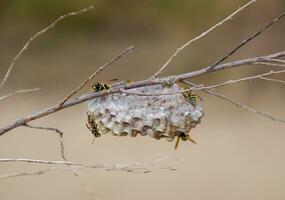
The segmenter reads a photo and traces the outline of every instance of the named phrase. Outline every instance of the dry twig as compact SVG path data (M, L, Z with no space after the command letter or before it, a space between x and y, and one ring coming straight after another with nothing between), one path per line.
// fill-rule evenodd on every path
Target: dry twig
M106 68L124 56L131 51L134 47L132 46L124 50L118 55L114 58L105 64L100 67L92 74L85 80L75 89L68 95L67 96L60 104L61 105L62 105L73 96L81 89L92 79L96 76Z
M279 119L273 116L269 113L263 112L264 111L259 111L255 109L241 103L229 97L222 94L216 92L210 89L202 89L202 91L211 95L215 96L228 102L237 106L250 112L252 112L260 115L272 120L273 121L279 122L281 123L285 123L285 120ZM182 81L185 83L191 86L196 87L197 85L188 81Z
M65 155L64 149L63 138L63 132L56 128L45 127L37 126L33 126L29 124L27 124L27 123L22 126L35 129L45 130L52 131L58 134L59 135L61 151L61 156L63 160L66 160Z
M209 29L193 39L187 42L177 49L175 52L166 62L153 76L152 78L157 78L159 74L161 74L166 67L177 57L182 50L196 41L207 35L209 33L214 30L218 27L220 26L227 21L232 19L233 16L237 14L250 5L255 2L256 2L256 0L252 0L248 2L248 3L241 7L237 9L237 10L227 17L220 22L216 24Z
M146 167L150 164L156 164L165 160L167 159L165 158L161 159L157 159L151 162L143 163L138 162L134 163L118 164L104 164L88 165L81 163L77 162L57 161L38 160L34 159L12 158L2 158L1 157L0 162L22 162L38 164L55 165L53 167L33 172L25 172L15 173L0 175L0 179L4 179L9 178L20 176L36 175L40 175L49 172L59 170L70 170L93 169L103 169L107 171L119 171L137 173L149 173L158 170L176 171L176 168L170 167L162 167L154 168ZM54 167L57 166L58 165L64 165L67 167ZM86 187L87 191L88 191L92 192ZM85 186L87 185L82 184L81 185L81 186Z
M254 64L260 65L264 65L276 67L285 67L285 64L273 63L269 61L270 62L265 62L267 61L263 62L257 62Z
M59 17L49 25L40 31L36 33L31 37L28 40L17 54L13 59L2 81L0 84L0 92L7 80L10 75L11 71L13 68L16 62L19 58L29 46L34 39L35 39L49 30L53 28L61 21L66 18L70 16L78 15L93 9L93 6L89 6L89 7L76 11L70 12L66 14Z
M220 64L236 52L245 45L249 43L249 42L257 37L262 33L284 17L285 17L285 12L282 13L282 14L275 18L266 25L259 31L251 36L247 39L243 41L239 44L232 50L219 60L208 68L208 71L210 71Z
M285 60L277 59L272 59L269 61L274 62L285 64Z
M188 89L191 90L198 90L209 89L213 89L219 87L220 87L237 83L241 82L248 81L255 79L264 79L269 80L268 78L265 78L265 76L268 76L274 74L278 74L285 73L285 70L281 70L279 71L272 71L265 73L253 76L242 78L234 80L229 80L225 82L222 83L209 86L204 86L192 87ZM274 80L275 82L279 80ZM270 80L272 81L272 79L270 79ZM283 81L278 81L281 82Z
M41 89L39 88L35 88L31 89L26 89L20 90L10 93L6 95L0 96L0 101L9 97L13 96L17 94L27 93L39 91Z
M265 80L273 82L280 83L284 85L285 85L285 81L275 79L264 77L259 77L259 79Z

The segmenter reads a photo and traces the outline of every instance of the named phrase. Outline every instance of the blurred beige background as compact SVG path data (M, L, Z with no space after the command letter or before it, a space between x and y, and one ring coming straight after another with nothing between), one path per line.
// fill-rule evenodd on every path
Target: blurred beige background
M30 36L44 27L61 14L94 4L95 9L80 16L68 18L51 31L36 40L18 61L4 89L2 94L20 89L38 87L43 88L39 92L15 96L0 102L0 127L18 118L56 103L80 83L101 65L130 45L135 45L134 51L99 75L98 81L105 81L115 78L134 81L144 79L154 73L180 45L202 32L228 15L247 1L209 0L200 1L196 0L108 1L56 1L0 1L0 74L2 79L12 59ZM31 124L60 128L64 133L67 160L84 162L88 164L146 162L167 156L174 158L160 163L156 167L173 166L177 171L156 171L146 174L119 172L108 172L101 170L84 170L79 172L79 180L85 184L101 199L107 200L118 199L211 199L223 200L232 199L261 200L270 199L281 200L285 199L284 125L245 111L219 99L201 93L206 114L199 126L193 130L192 135L198 145L182 142L177 152L173 150L174 144L145 137L132 138L128 137L120 138L105 135L92 144L92 136L85 126L86 116L86 107L85 103L32 122ZM184 51L168 68L164 75L175 74L191 71L213 63L244 39L285 10L285 0L259 0L254 4L217 30ZM0 180L0 200L28 199L92 199L81 187L78 180L68 171L58 171L36 176L22 177ZM0 157L25 158L60 160L58 137L46 131L38 131L25 128L17 128L0 138ZM284 86L259 80L218 89L222 92L244 103L260 110L267 111L281 118L285 118L284 102L285 98ZM273 53L284 50L285 21L283 20L246 46L229 60L234 60ZM199 83L211 84L270 70L270 67L258 66L249 68L245 67L212 74L195 79ZM48 166L18 163L0 163L0 174L44 169ZM285 76L275 76L284 80Z

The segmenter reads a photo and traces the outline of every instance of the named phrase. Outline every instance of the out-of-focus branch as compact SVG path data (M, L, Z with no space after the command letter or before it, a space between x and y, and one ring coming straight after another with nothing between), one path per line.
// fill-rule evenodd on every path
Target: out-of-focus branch
M29 46L34 39L35 41L35 39L49 30L54 28L59 22L68 17L81 14L90 10L94 8L93 6L89 6L89 7L79 10L71 12L70 12L59 17L49 25L40 31L36 33L31 37L28 40L17 54L12 60L12 61L3 79L0 84L0 92L1 90L5 84L16 62Z
M15 177L24 176L39 175L44 174L51 171L55 170L55 168L47 168L49 169L40 170L32 172L25 172L13 173L0 175L0 179L6 179Z
M214 30L218 27L225 23L226 21L231 20L233 16L234 16L253 3L257 1L256 0L252 0L243 6L239 8L234 12L224 19L218 23L213 26L209 29L193 39L189 41L188 41L176 50L175 52L166 62L153 76L152 78L157 78L159 74L161 74L168 65L179 55L182 50L189 46L196 41L207 35L209 33Z
M280 63L285 64L285 60L277 59L272 59L269 61Z
M26 89L20 90L10 93L6 95L0 96L0 101L9 97L13 96L17 94L27 93L39 91L41 89L39 88L35 88L31 89Z
M122 89L126 90L136 88L152 85L173 83L177 82L191 78L196 77L213 72L232 68L244 65L252 65L257 62L261 62L282 57L285 56L285 51L265 56L256 57L242 60L221 64L209 71L207 66L199 70L191 72L178 75L169 76L161 78L151 79L135 82L131 84L123 84L106 91L97 92L93 93L85 94L79 97L66 101L63 105L57 104L54 105L40 111L31 114L25 117L19 119L11 123L0 129L0 136L15 128L16 128L36 119L43 117L67 108L89 100L98 97L116 93L120 93Z

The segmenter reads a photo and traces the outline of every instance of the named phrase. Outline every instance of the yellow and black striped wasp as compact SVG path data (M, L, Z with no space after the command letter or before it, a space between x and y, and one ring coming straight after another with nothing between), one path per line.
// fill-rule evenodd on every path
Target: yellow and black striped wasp
M94 136L95 137L100 137L101 135L98 130L97 124L95 123L92 113L88 112L87 115L87 121L86 125L87 127L91 132Z
M88 112L87 115L87 121L86 125L87 127L91 132L94 136L95 137L92 143L94 143L95 139L96 138L101 136L101 135L98 129L98 125L96 123L92 113ZM104 83L94 82L91 86L91 92L97 92L110 89L112 87L108 84ZM109 81L108 82L118 81L117 80L119 79L113 79Z
M188 89L189 89L185 83L181 82L178 83L178 84L180 88L188 91L185 91L182 93L185 98L192 106L196 107L198 102L198 99L202 101L204 100L197 94L190 90L187 90ZM196 144L196 142L191 138L189 134L184 134L186 133L182 132L177 136L177 139L175 145L175 151L178 147L180 142L180 139L184 141L186 141L188 140L194 144Z
M191 103L192 106L193 104L194 108L197 104L198 102L198 99L202 101L203 101L203 98L199 96L199 95L194 92L190 90L187 89L189 89L185 83L181 82L178 83L178 84L181 89L186 90L188 91L184 91L183 94L183 95L187 101Z

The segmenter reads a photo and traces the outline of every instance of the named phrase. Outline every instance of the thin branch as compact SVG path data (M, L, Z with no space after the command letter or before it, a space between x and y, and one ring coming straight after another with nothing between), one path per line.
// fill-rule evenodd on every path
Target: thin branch
M15 177L24 176L39 175L41 175L51 171L55 170L55 168L50 168L48 169L40 170L33 172L25 172L13 173L0 175L0 179L6 179Z
M0 101L9 97L13 96L17 94L27 93L39 91L41 89L39 88L34 88L32 89L25 89L16 91L3 96L0 96Z
M155 160L151 162L142 163L138 162L134 163L116 164L96 164L88 165L81 163L76 162L56 161L51 161L31 159L15 158L1 158L0 162L24 162L37 164L60 165L64 165L67 167L56 167L54 166L50 168L33 172L25 172L15 173L0 175L0 179L12 178L13 177L33 175L39 175L53 171L60 170L71 170L94 169L103 169L107 171L119 171L135 173L148 173L152 172L156 170L162 170L173 171L177 170L176 168L172 167L163 167L153 168L148 167L146 166L152 164L150 165L156 164L165 160L167 159L165 158L160 158ZM88 194L92 194L93 197L95 195L86 187L91 193ZM171 160L171 157L166 158ZM76 173L75 176L79 176ZM80 186L86 186L84 184Z
M227 17L220 22L216 24L212 27L198 36L182 45L181 47L177 48L176 52L172 55L160 69L154 74L152 78L157 78L159 74L161 74L166 67L177 57L182 50L196 41L207 35L209 33L214 30L218 27L220 26L227 21L232 19L233 16L237 14L250 5L255 2L256 2L256 0L252 0L248 2L248 3L241 7L237 9L237 10Z
M77 162L60 161L52 161L44 160L32 159L16 158L0 158L0 162L24 162L29 163L44 164L55 165L59 165L76 166L81 166L84 164Z
M65 99L59 104L62 105L73 96L81 89L92 79L101 72L109 66L124 56L131 51L134 47L132 46L124 50L118 55L114 58L109 61L105 64L100 67L92 74L85 80L75 89L69 94L65 97Z
M77 170L86 169L99 169L94 166L92 167L87 168L83 167L68 167L56 168L54 167L46 169L30 172L23 172L6 174L0 175L0 180L3 179L13 178L16 177L25 176L40 175L45 174L51 172L63 170L70 170L79 169ZM173 167L160 167L156 169L142 168L144 167L138 168L129 168L131 167L119 168L109 167L104 170L109 171L120 171L132 173L141 173L146 174L144 173L149 173L153 172L157 170L176 171L177 169ZM90 195L94 196L96 197L88 187L85 187Z
M285 60L277 59L272 59L269 61L280 63L285 64Z
M233 99L222 94L221 94L209 89L202 89L202 91L211 95L215 96L224 100L232 104L233 104L238 107L262 116L272 120L273 121L279 122L281 123L285 123L285 120L279 119L273 116L269 113L261 111L259 111L255 109L241 103ZM192 83L188 81L182 81L191 86L192 86L196 87L197 85Z
M266 76L268 76L274 74L278 74L285 73L285 70L281 70L279 71L270 71L266 73L261 74L253 76L242 78L234 80L229 80L225 82L222 83L209 86L204 86L200 87L202 86L194 87L193 87L188 90L198 90L209 89L213 89L215 88L224 86L241 82L248 81L255 79L261 79L265 77Z
M10 75L11 71L13 68L16 62L19 58L27 49L33 40L35 39L49 30L54 28L59 22L68 17L81 14L90 10L94 8L93 6L89 6L89 7L79 10L71 12L68 13L59 17L49 25L47 27L36 33L31 37L28 40L17 54L13 59L2 81L0 85L0 92L7 80Z
M262 33L284 17L285 17L285 12L282 13L282 14L275 18L271 21L259 31L248 38L238 45L237 46L237 47L232 50L222 58L215 63L211 66L208 68L208 72L209 71L213 70L216 66L220 64L236 52L245 45L249 43L252 40L258 37Z
M265 80L273 82L280 83L284 85L285 85L285 81L275 79L263 77L259 77L259 79Z
M0 129L0 136L15 128L16 128L36 119L46 116L59 111L67 108L95 98L107 95L121 92L121 88L125 90L153 85L171 83L177 82L191 78L200 76L209 73L232 68L244 65L251 65L257 62L261 62L285 56L285 50L274 54L246 59L232 62L218 65L210 71L207 71L208 67L205 67L199 70L187 73L160 78L154 79L149 79L136 82L129 84L122 84L109 90L93 93L85 94L79 97L66 101L63 105L57 104L51 106L47 108L37 112L31 114L25 117L19 119L11 123Z
M254 64L260 65L264 65L276 67L283 67L284 69L285 65L285 64L281 64L268 62L257 62Z
M190 91L210 89L212 89L216 88L233 84L246 81L250 81L254 79L261 79L268 80L281 83L284 83L285 81L278 80L266 78L264 77L274 74L278 74L285 73L285 70L282 70L278 71L269 71L269 72L253 76L237 79L233 80L229 80L225 82L209 86L204 86L203 84L192 87L185 89L173 92L155 93L141 93L120 89L121 93L124 93L132 95L143 96L154 96L173 95L178 94Z
M45 127L37 126L33 126L29 124L27 124L27 123L22 126L35 129L45 130L52 131L58 134L59 135L61 151L61 155L62 159L66 161L64 149L63 132L56 128Z

